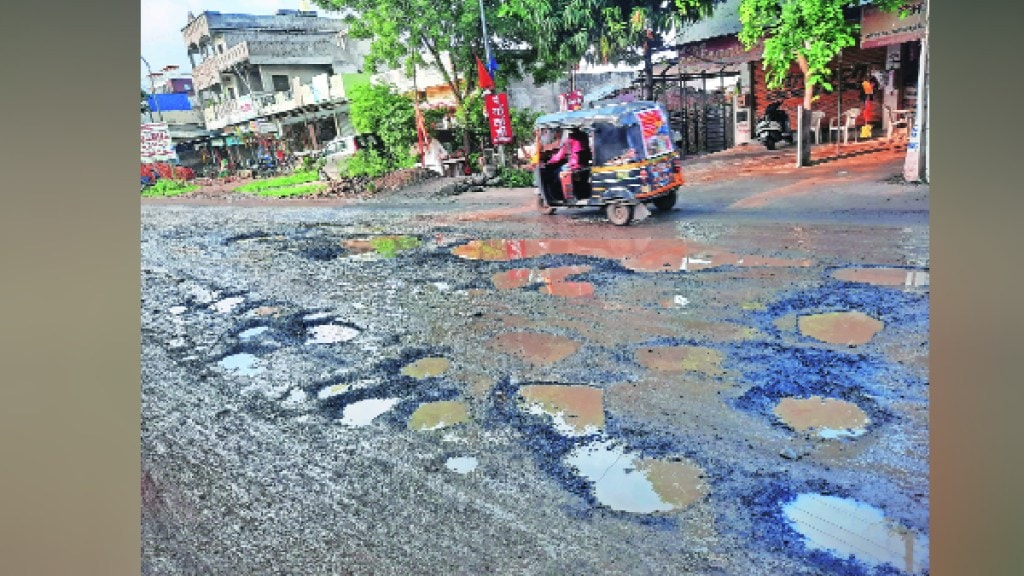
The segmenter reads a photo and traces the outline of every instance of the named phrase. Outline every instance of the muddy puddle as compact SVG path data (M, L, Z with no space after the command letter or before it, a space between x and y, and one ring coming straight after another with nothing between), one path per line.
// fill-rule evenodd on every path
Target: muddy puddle
M635 354L638 362L649 370L663 372L698 372L713 376L724 375L725 371L721 368L722 356L720 352L709 348L690 346L673 346L669 347L646 347L638 349Z
M473 457L452 457L447 459L445 466L448 469L454 472L465 475L475 470L478 466L478 460Z
M259 359L254 355L247 353L239 353L224 357L219 363L222 368L240 375L247 376L252 376L263 372L264 368L259 365Z
M810 493L800 494L793 502L784 506L784 514L795 530L803 536L805 545L810 549L821 550L843 559L851 555L861 562L873 567L888 564L908 574L923 574L929 567L929 548L928 539L886 518L881 510L855 500Z
M501 334L492 338L487 341L487 347L493 350L513 355L530 364L537 365L545 365L557 362L575 353L579 348L579 344L569 338L541 333L523 332L511 332Z
M400 372L404 375L418 379L422 379L439 376L447 371L450 367L451 363L448 359L439 357L431 357L418 360L404 367Z
M305 344L328 344L346 342L353 339L359 335L359 331L348 326L332 324L326 324L310 327L308 330L310 337Z
M702 480L703 471L692 463L660 460L642 459L628 452L610 439L581 446L569 453L566 461L594 484L594 497L602 504L614 510L644 514L659 512L667 512L684 507L704 497L708 491L707 485Z
M280 317L280 308L271 306L261 306L254 311L257 316L264 317L269 316Z
M883 286L924 287L930 285L930 276L929 272L899 268L871 267L867 268L847 268L835 271L832 275L835 279L852 282Z
M325 399L344 394L354 390L365 389L380 383L376 381L363 381L359 382L337 384L325 387L319 390L317 396L321 399Z
M422 404L413 412L408 422L408 427L413 430L424 431L436 430L469 421L468 407L464 402L454 401L440 401Z
M554 268L538 269L518 268L495 274L492 278L493 285L499 290L506 290L522 288L531 284L560 282L564 282L568 277L583 274L591 270L591 266L568 266Z
M874 336L884 328L884 323L860 312L833 312L821 314L798 316L797 321L798 330L805 336L831 344L853 346L866 344L871 341Z
M603 393L601 389L583 385L527 385L520 388L519 392L523 405L532 413L551 416L557 430L564 435L575 436L587 435L601 431L604 425Z
M741 255L714 248L702 247L682 239L551 239L547 240L474 240L453 249L452 253L459 257L472 260L505 261L534 258L549 255L570 255L587 256L615 260L628 269L643 272L695 271L729 265L744 267L808 267L813 263L807 259L768 258L750 255Z
M784 398L773 408L773 413L789 427L799 432L812 431L822 438L833 439L843 436L855 437L864 434L870 421L866 413L855 404L837 399L814 396L806 399L792 398Z
M374 419L390 410L402 400L399 398L385 398L381 399L369 399L358 401L344 407L340 424L351 427L362 427L371 424Z

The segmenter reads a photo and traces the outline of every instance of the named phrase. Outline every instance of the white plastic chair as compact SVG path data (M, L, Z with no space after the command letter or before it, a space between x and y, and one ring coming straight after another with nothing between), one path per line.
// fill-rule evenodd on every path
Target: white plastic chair
M889 120L887 132L887 138L890 142L893 138L893 133L895 129L901 129L905 135L909 134L909 122L907 117L896 114L890 106L884 106Z
M830 137L832 132L837 132L837 140L838 138L838 133L842 131L843 141L844 144L848 143L848 138L851 131L854 133L855 141L859 141L859 134L856 128L856 119L860 114L860 108L853 108L844 112L842 117L838 118L832 118L829 125Z
M814 137L815 143L820 144L822 139L821 128L821 123L826 113L822 111L812 111L810 125L810 129Z

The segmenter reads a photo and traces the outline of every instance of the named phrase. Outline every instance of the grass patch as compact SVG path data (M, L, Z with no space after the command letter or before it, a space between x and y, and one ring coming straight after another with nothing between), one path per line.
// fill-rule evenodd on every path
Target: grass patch
M286 197L303 195L316 192L326 188L326 184L318 183L304 184L266 189L256 192L259 196L270 197Z
M145 189L141 192L142 197L165 197L176 196L188 193L198 189L200 186L185 184L186 183L170 180L159 180L152 186Z
M399 251L412 249L422 244L418 238L407 236L384 236L372 239L371 244L376 251L383 256L389 258L395 256Z
M274 189L288 187L318 181L319 176L316 170L297 172L293 174L253 182L239 186L235 190L236 192L249 193L259 193L264 196L263 192Z

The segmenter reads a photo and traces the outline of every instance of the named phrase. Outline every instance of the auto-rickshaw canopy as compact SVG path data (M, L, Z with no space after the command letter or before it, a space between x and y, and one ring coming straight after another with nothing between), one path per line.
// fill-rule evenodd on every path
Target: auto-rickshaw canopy
M604 106L596 108L554 113L541 116L535 121L535 128L588 128L596 124L611 124L617 126L639 125L640 121L636 113L661 108L659 103L648 101L633 101L633 102Z

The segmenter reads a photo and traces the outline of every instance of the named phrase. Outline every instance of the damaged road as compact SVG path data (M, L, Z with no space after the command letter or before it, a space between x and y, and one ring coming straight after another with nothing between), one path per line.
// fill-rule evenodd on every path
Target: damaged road
M927 188L885 181L899 170L899 154L886 152L827 163L800 171L731 172L694 163L677 207L626 227L612 227L597 210L539 215L528 189L494 189L452 197L409 196L356 202L274 202L222 205L175 200L142 203L142 354L143 572L147 574L923 574L928 572L928 340L929 274ZM706 161L729 165L727 155Z

